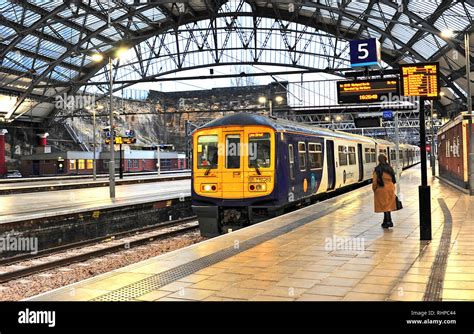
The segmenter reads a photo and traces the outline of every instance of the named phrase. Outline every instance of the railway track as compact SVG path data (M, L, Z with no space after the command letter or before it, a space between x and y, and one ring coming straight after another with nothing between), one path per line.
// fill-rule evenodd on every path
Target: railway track
M0 274L0 283L4 283L12 280L42 272L48 270L69 265L75 263L82 262L94 258L143 245L155 241L169 238L198 229L198 225L195 217L191 217L183 219L165 223L156 226L125 232L102 238L95 239L77 243L45 250L33 256L26 256L16 257L12 259L1 259L0 265L5 266L12 266L20 264L23 262L31 261L32 265L22 266L18 269L10 270ZM67 252L71 252L76 253L68 255Z

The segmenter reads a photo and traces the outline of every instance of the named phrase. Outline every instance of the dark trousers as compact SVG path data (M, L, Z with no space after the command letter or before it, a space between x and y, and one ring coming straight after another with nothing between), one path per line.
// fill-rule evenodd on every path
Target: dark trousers
M391 214L390 212L384 212L384 222L390 222L392 221Z

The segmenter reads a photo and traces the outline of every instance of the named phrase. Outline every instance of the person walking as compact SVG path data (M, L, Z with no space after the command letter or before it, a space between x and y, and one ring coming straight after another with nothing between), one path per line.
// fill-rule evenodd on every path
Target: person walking
M382 224L382 228L394 227L391 216L391 211L396 211L395 183L396 183L395 173L392 167L387 163L387 158L384 154L380 154L378 157L379 164L374 169L372 183L372 188L374 192L374 211L377 213L384 212L384 219Z

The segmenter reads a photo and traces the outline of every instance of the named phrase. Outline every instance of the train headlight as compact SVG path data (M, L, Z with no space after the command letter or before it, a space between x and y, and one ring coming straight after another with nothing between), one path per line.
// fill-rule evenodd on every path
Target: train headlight
M217 190L217 185L215 184L205 184L201 185L201 190L204 192L216 192Z
M255 184L250 184L249 187L249 191L263 192L266 191L267 187L265 183L259 183Z

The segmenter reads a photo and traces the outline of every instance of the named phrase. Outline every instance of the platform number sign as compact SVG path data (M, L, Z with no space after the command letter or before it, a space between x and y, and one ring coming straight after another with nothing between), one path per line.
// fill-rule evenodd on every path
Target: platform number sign
M373 38L372 39L360 40L356 40L350 41L350 51L351 67L379 66L381 65L381 48L380 43L377 39Z

